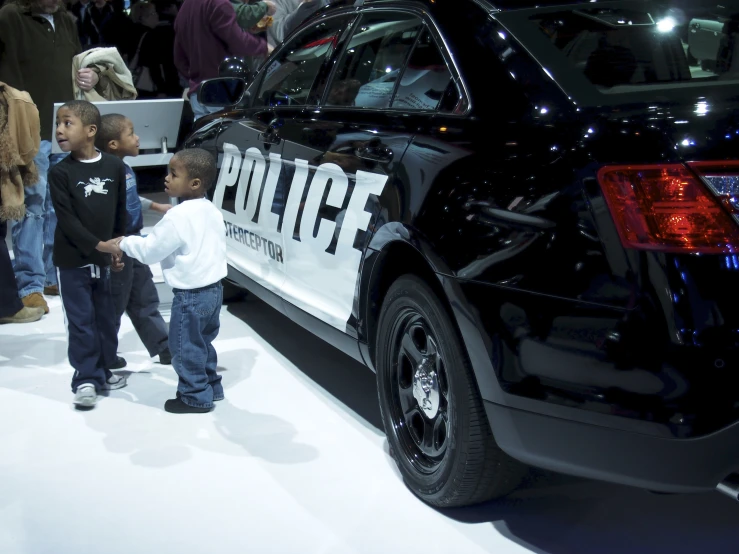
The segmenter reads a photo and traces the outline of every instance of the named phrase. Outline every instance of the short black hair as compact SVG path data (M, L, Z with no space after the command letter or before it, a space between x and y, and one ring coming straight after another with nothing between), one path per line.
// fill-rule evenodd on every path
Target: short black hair
M121 114L106 114L101 117L101 123L98 128L95 144L98 149L104 152L108 152L110 140L120 140L126 124L129 120L127 117Z
M183 149L176 153L174 157L185 166L189 179L200 179L203 185L204 190L207 191L212 187L215 181L217 173L216 162L212 154L205 150L200 148Z
M79 118L84 126L95 125L99 132L101 126L101 116L97 107L88 101L80 100L74 100L65 103L61 108L66 108Z

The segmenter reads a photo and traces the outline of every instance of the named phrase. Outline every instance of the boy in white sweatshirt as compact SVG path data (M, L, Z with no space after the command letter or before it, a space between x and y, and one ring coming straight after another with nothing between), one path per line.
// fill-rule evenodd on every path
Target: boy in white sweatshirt
M221 376L216 373L217 355L212 343L219 331L222 300L222 279L227 275L226 246L223 217L220 212L205 196L215 180L217 171L214 156L202 149L186 149L175 154L169 165L169 172L165 180L165 191L171 197L179 198L181 202L169 210L146 237L135 236L113 239L110 243L129 256L149 265L160 262L165 282L173 288L174 294L169 331L169 346L172 356L172 364L179 377L178 391L175 399L167 400L164 407L168 413L208 413L214 406L214 402L224 398Z

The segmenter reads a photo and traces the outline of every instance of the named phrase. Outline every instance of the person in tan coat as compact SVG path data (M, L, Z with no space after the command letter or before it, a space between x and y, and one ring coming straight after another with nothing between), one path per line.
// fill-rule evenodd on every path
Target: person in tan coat
M36 183L24 186L26 216L13 226L14 269L22 302L25 306L42 307L48 312L48 306L43 294L53 295L58 294L56 270L51 258L56 218L48 190L47 175L49 168L59 161L64 155L51 154L53 135L53 107L55 102L64 102L74 99L73 80L82 90L89 91L98 84L99 76L92 68L81 69L73 79L72 69L72 60L81 50L76 24L72 16L61 7L59 0L7 0L0 10L0 80L17 89L28 92L38 108L40 116L40 147L35 159L39 177Z
M0 324L13 323L26 323L36 321L45 314L42 307L25 307L19 298L17 285L5 239L8 221L22 220L25 215L24 192L24 184L35 182L39 178L33 161L39 149L39 116L38 111L29 94L10 87L0 81Z

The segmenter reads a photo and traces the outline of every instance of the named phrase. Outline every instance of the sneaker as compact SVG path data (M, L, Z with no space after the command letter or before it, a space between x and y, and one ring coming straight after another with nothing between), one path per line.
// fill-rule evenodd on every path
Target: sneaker
M44 295L49 296L59 296L59 290L58 285L53 285L49 286L45 286L44 289Z
M109 390L117 390L123 388L127 385L127 377L119 375L113 375L107 380L107 384L106 388Z
M43 308L28 307L24 307L14 315L0 318L0 324L15 323L28 323L38 321L44 316L44 312Z
M94 385L90 384L83 384L77 388L74 398L74 404L78 406L87 407L91 407L95 405L97 400L97 393Z
M123 357L117 356L115 361L112 365L107 368L109 370L116 370L124 368L127 366L127 362Z
M170 351L167 347L161 352L159 354L159 360L160 364L165 365L171 365L172 361L172 356Z
M26 296L21 299L24 306L31 308L42 308L47 315L49 312L49 307L41 293L35 292Z

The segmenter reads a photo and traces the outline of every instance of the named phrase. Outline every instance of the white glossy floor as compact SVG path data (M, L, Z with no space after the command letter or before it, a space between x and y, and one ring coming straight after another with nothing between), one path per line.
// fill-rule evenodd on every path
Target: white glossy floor
M404 487L389 456L379 420L373 374L304 331L256 299L222 308L222 332L216 344L227 398L207 415L177 416L164 413L161 405L174 394L176 379L171 368L151 362L127 319L121 332L120 351L129 361L129 386L102 400L93 412L73 410L62 313L58 298L51 301L51 313L36 324L0 326L0 554L124 554L275 553L294 554L497 553L534 552L552 554L608 553L651 554L736 553L739 549L739 506L716 494L696 496L657 496L638 490L536 472L522 490L506 501L442 513L425 506ZM172 295L160 284L165 310Z

